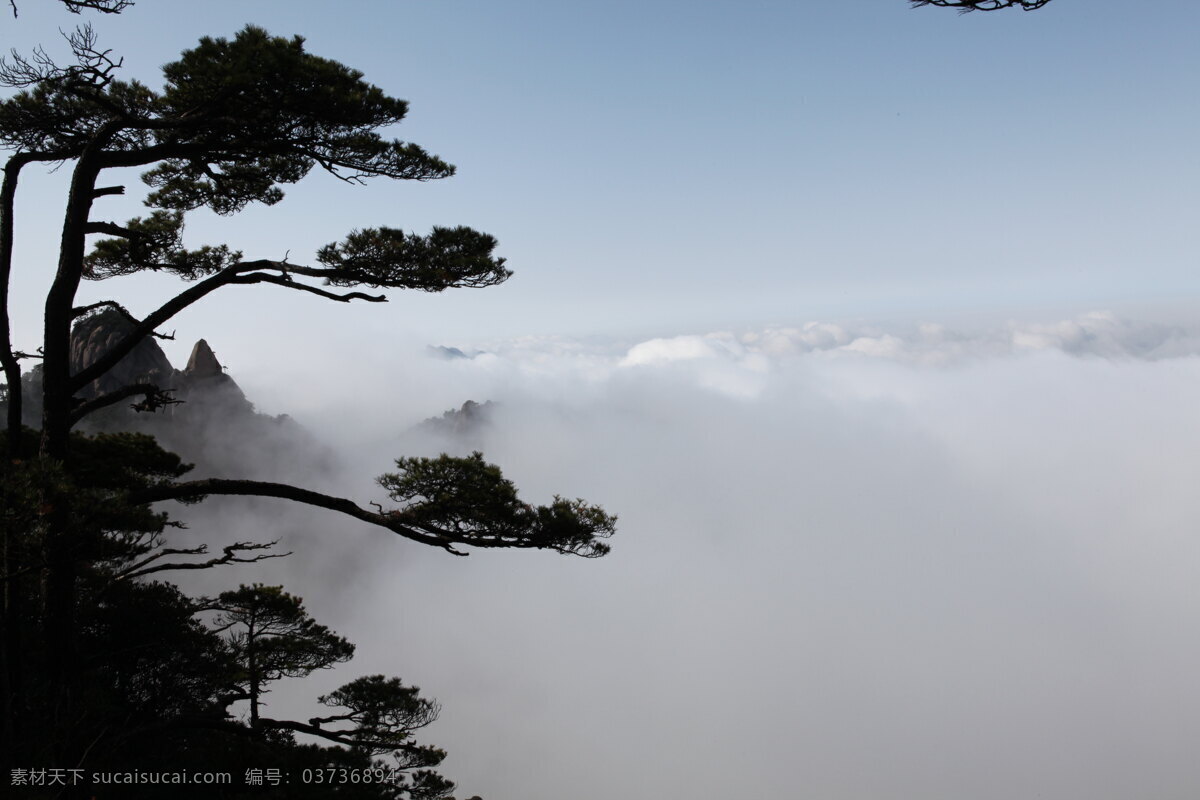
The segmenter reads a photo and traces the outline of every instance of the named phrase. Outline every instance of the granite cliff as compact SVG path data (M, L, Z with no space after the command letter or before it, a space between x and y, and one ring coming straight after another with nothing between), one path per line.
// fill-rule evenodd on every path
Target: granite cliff
M87 400L131 384L152 383L179 401L154 412L135 412L135 398L95 412L76 426L81 431L136 431L154 435L164 447L197 464L196 475L215 474L246 477L271 476L282 479L303 468L305 474L329 468L332 459L328 449L318 443L305 429L286 415L272 416L258 413L234 379L225 370L204 338L196 342L184 369L176 369L153 337L142 341L110 371L79 392L77 398ZM72 332L71 367L75 373L96 361L131 330L133 324L118 311L106 309L78 320ZM32 427L40 425L40 369L34 368L23 379L25 422Z
M228 413L253 413L253 406L232 378L227 375L205 339L197 340L184 370L175 369L153 337L142 341L110 371L78 393L82 399L89 399L130 384L150 383L170 392L184 403L167 408L168 412L187 414L181 407L189 402L207 406L218 404ZM71 370L77 372L94 363L132 329L132 323L117 311L105 310L80 320L73 329L71 349Z

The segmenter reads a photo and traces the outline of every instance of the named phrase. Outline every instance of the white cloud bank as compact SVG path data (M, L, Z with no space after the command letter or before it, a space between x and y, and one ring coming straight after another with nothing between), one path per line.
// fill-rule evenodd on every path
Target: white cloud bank
M1091 314L1070 321L966 333L925 325L904 333L817 324L755 332L662 338L624 346L551 340L508 342L472 359L399 363L387 373L420 378L361 387L365 396L392 392L412 415L427 383L500 405L477 443L537 502L556 492L600 502L621 517L612 555L595 563L533 553L481 553L455 560L325 516L312 541L332 541L323 558L305 544L289 562L313 585L296 585L327 623L361 645L359 658L328 685L371 671L401 674L444 702L443 717L425 738L450 750L446 772L490 800L783 798L952 800L1189 798L1200 796L1194 744L1200 740L1200 497L1200 361L1193 331ZM366 419L351 455L359 490L399 452L433 451L448 444L400 433L408 422ZM425 417L450 406L438 394Z
M827 322L809 322L799 327L775 327L741 334L721 333L654 339L634 345L623 359L622 365L660 364L673 361L719 358L787 357L812 353L832 357L872 357L926 365L948 365L974 358L989 358L1043 351L1059 351L1073 355L1118 358L1160 359L1200 353L1200 335L1184 327L1125 320L1108 311L1094 311L1072 319L1049 323L1010 322L1002 328L971 332L951 331L941 324L923 323L906 332L887 332L872 326L855 327Z

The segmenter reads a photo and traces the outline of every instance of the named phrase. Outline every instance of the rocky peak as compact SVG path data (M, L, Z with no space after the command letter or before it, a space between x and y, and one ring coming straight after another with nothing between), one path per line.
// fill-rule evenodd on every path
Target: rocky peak
M186 370L176 370L153 338L143 340L109 372L79 392L79 399L87 399L131 384L149 382L169 392L181 402L152 413L137 413L132 407L139 398L114 404L84 418L77 429L85 433L124 431L145 433L156 437L163 447L197 464L198 473L300 479L332 468L332 454L287 416L274 417L258 413L231 376L227 375L206 341L200 340L193 348ZM103 308L78 318L72 330L71 367L74 373L97 361L132 330L135 323L117 309ZM40 423L42 411L42 379L40 363L22 377L24 422L34 428Z
M142 341L111 370L92 383L83 394L94 396L112 391L126 385L147 381L170 387L176 372L154 338L148 337ZM133 323L115 309L105 309L80 319L75 325L72 332L70 360L72 372L78 372L94 363L133 330Z
M155 340L149 337L142 341L110 371L95 381L80 394L87 397L94 397L134 383L152 383L162 389L171 391L174 397L194 405L198 403L225 406L231 404L249 412L252 408L233 379L227 375L207 342L201 339L194 345L185 371L175 369ZM135 326L126 316L115 309L104 309L80 319L72 330L71 367L74 373L93 363L124 338Z
M439 435L459 438L476 436L489 426L496 404L492 401L486 401L482 404L468 399L459 409L452 409L445 412L439 417L428 418L418 427L427 432Z
M200 339L194 346L183 374L191 378L202 378L223 375L223 368L205 339Z

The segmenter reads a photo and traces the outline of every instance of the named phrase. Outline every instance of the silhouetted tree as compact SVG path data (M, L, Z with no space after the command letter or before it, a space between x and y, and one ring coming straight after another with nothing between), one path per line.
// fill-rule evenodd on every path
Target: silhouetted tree
M930 5L942 7L954 8L964 13L972 11L989 11L1015 7L1028 11L1040 8L1048 4L1052 0L909 0L914 7L918 7Z
M88 744L86 768L103 772L227 771L240 779L246 770L274 766L299 779L305 770L326 776L323 783L256 788L243 785L181 789L183 797L235 797L250 792L267 797L426 800L449 797L454 785L433 770L446 756L440 749L415 743L413 733L436 719L439 706L399 680L378 675L359 678L318 699L329 712L303 721L259 716L257 708L269 684L347 660L354 646L309 617L300 600L277 587L247 585L211 600L192 600L171 584L146 579L147 573L234 563L225 557L202 560L203 548L166 548L160 537L171 521L143 506L112 501L123 491L179 476L189 468L142 434L109 434L87 437L75 434L68 464L56 466L39 459L16 463L0 461L0 488L4 493L4 524L22 535L7 538L15 546L4 566L21 562L24 572L4 572L6 608L25 611L12 618L25 636L19 659L5 664L4 680L12 678L8 666L21 667L20 705L6 709L8 767L53 763L62 735L51 711L60 700L45 677L51 653L37 634L42 613L37 567L47 512L39 506L47 482L58 486L54 502L64 505L75 523L81 567L77 595L79 697L73 707L73 737ZM162 787L123 787L113 795L91 786L85 797L160 798ZM230 716L231 705L252 702L251 719L246 724ZM333 785L346 769L367 783ZM232 547L233 560L255 560L262 555ZM297 735L318 739L323 745L299 744ZM10 782L7 768L0 781Z
M299 599L283 591L283 587L254 584L221 594L213 607L221 611L214 623L214 631L226 634L230 650L244 672L245 696L250 702L250 727L259 726L261 697L267 690L264 685L286 677L304 677L316 670L328 668L353 657L354 646L310 618Z
M246 257L224 244L188 249L182 237L186 212L203 207L227 216L253 203L275 204L283 188L319 168L353 185L375 178L425 181L449 177L455 168L416 145L384 137L380 131L404 119L408 104L365 82L356 70L306 52L302 38L284 39L249 26L232 39L206 38L165 68L161 91L115 77L120 63L99 47L93 30L84 26L68 37L75 63L60 66L39 50L31 57L14 56L0 67L0 81L20 91L0 104L0 145L12 150L0 188L0 358L8 386L4 490L16 509L4 518L3 665L2 704L27 722L36 703L49 702L40 730L61 732L48 753L54 763L78 763L85 753L113 752L113 743L154 730L183 731L210 751L220 748L212 736L253 734L262 747L302 732L348 747L313 758L367 758L384 746L412 756L411 768L437 762L406 742L422 708L408 688L380 677L360 679L325 698L339 713L301 723L262 719L257 712L263 683L344 660L352 646L311 622L291 595L260 585L221 595L222 625L242 632L227 641L193 624L185 599L145 582L153 574L263 559L270 544L241 542L206 560L206 546L170 547L168 520L150 506L165 499L191 503L217 494L272 497L326 508L461 556L471 547L540 548L589 557L604 555L616 520L598 507L560 498L538 508L519 501L513 486L480 457L401 460L381 482L399 507L366 509L346 499L287 484L225 479L181 481L186 467L143 440L124 440L101 470L103 441L72 435L72 427L93 412L136 397L144 409L171 402L167 388L139 382L86 400L79 394L176 314L225 286L267 284L340 302L387 300L379 289L439 290L496 285L510 276L491 236L465 227L439 227L424 235L389 227L356 230L319 250L312 264ZM21 428L20 354L12 346L8 313L17 185L23 168L37 163L67 165L70 179L56 269L45 303L41 372L42 426L35 446ZM79 725L88 714L108 723L170 693L169 658L104 663L89 624L124 638L112 616L102 625L94 616L118 600L154 603L181 652L209 649L212 659L179 690L180 705L156 722ZM173 274L192 285L145 315L136 316L115 297L85 306L75 305L81 280L107 281L146 271ZM109 308L131 321L129 332L93 363L71 372L71 325L99 308ZM108 169L145 166L149 213L121 224L95 215L99 200L125 191L99 182ZM431 773L403 789L413 796L442 796L449 790ZM228 720L225 709L239 698L251 700L251 726ZM253 614L276 613L274 634L248 627ZM3 745L15 747L23 742L17 727L7 725ZM41 668L36 689L28 678L33 663ZM243 672L240 679L222 671L231 663Z

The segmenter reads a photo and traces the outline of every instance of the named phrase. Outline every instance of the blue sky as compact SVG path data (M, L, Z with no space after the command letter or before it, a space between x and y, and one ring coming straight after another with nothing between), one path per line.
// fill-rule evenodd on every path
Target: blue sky
M542 2L355 3L334 14L320 2L165 4L144 0L122 17L94 19L103 43L126 57L126 73L156 85L156 69L203 34L230 35L247 22L307 38L311 51L353 64L390 92L411 101L410 118L395 132L457 163L460 174L444 183L345 187L316 175L292 190L284 203L227 220L195 215L189 229L193 241L229 241L252 257L290 253L296 261L355 226L386 224L422 230L434 224L468 224L495 234L517 275L507 286L485 291L395 298L392 309L319 308L319 302L264 292L212 301L179 321L212 330L219 316L268 316L283 327L296 312L340 327L382 315L420 338L466 344L492 336L640 332L657 334L830 318L915 317L1055 310L1070 314L1134 303L1188 305L1200 292L1197 276L1200 114L1194 101L1200 58L1194 40L1200 9L1181 0L1148 6L1115 0L1058 0L1040 11L961 15L935 8L912 10L901 0L565 4ZM57 28L79 20L26 3L19 20L4 23L6 44L54 43ZM55 214L22 221L26 247L54 238ZM119 290L150 305L173 286L147 282ZM117 219L138 213L133 203L105 205ZM62 205L56 194L38 195L39 210Z
M345 468L331 478L302 459L249 467L366 501L394 456L477 444L424 440L411 426L469 399L499 403L479 445L533 503L578 494L621 516L613 554L594 564L529 553L483 553L457 560L303 509L204 503L191 530L211 541L281 536L298 554L248 574L207 573L209 594L240 580L280 581L304 596L319 619L361 645L349 671L323 673L271 697L299 705L361 673L400 674L445 704L427 739L451 752L446 773L492 800L793 797L799 785L823 800L1200 797L1193 743L1200 737L1197 473L1200 469L1200 276L1199 6L1187 1L1055 0L1040 11L964 15L890 0L771 2L255 2L141 0L119 19L95 19L102 43L126 58L126 73L156 86L155 70L205 34L230 36L247 22L307 38L312 52L345 61L412 106L397 133L460 166L450 181L350 187L314 174L278 205L226 218L192 214L188 239L299 262L356 226L470 225L496 234L516 276L500 288L435 295L393 293L391 304L348 306L262 287L224 289L170 322L179 339L164 345L176 366L202 336L262 411L292 414L337 451ZM67 174L22 178L14 291L15 345L35 349ZM23 0L20 20L2 20L2 43L25 49L78 22L47 1ZM81 301L114 296L142 314L180 290L177 280L146 276L85 287ZM487 350L474 359L429 359L428 343ZM118 221L141 212L132 194L96 205Z

